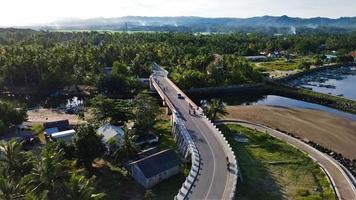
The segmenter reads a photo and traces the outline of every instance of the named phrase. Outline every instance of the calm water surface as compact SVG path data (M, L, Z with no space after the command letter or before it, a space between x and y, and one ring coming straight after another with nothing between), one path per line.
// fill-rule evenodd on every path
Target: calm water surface
M252 103L252 105L262 105L277 106L293 108L301 108L318 110L327 112L331 114L335 115L351 120L356 121L356 115L349 113L348 113L331 108L317 104L307 102L293 99L279 96L272 95L268 95L262 99Z
M228 105L239 105L243 106L252 105L261 105L274 106L290 108L297 108L312 109L326 112L336 116L338 116L349 120L356 121L356 115L331 108L317 104L289 98L280 96L272 95L243 95L241 94L234 97L222 97L221 99ZM196 102L201 102L201 99L196 99L195 98ZM214 98L219 98L218 96Z
M322 71L312 74L304 76L300 78L294 80L289 83L292 86L309 88L317 92L328 94L336 96L342 96L349 99L356 100L356 67L341 67L341 68L329 70Z

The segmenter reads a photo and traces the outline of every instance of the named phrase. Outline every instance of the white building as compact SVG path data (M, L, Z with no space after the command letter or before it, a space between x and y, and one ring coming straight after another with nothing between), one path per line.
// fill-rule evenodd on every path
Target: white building
M119 142L124 136L124 130L122 129L123 128L118 126L108 124L101 126L97 131L97 132L99 135L103 135L103 141L107 143L110 139L114 138L118 140Z
M71 141L71 140L75 133L75 130L71 129L72 130L60 131L62 132L57 132L50 134L52 136L50 137L56 140L64 140L66 142Z

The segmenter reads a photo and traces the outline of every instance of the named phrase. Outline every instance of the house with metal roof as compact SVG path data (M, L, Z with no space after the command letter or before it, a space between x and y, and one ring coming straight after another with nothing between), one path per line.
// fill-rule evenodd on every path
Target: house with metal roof
M103 141L106 143L110 140L114 138L115 139L119 141L124 137L124 131L122 127L117 126L109 124L104 124L106 125L101 126L97 131L98 134L103 136Z
M143 158L130 163L128 166L132 176L137 182L146 188L150 188L162 181L180 172L180 160L177 154L171 149L167 149Z

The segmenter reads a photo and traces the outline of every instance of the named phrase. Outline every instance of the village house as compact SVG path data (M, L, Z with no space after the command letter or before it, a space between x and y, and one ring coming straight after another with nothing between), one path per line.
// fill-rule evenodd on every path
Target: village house
M180 172L180 160L177 154L171 149L167 149L153 154L135 161L131 162L128 166L130 172L133 178L141 185L146 188L150 188L162 181Z
M122 139L124 136L124 131L121 127L109 124L106 124L97 129L97 132L98 134L103 136L103 140L106 144L109 140L114 139L118 141L122 140Z

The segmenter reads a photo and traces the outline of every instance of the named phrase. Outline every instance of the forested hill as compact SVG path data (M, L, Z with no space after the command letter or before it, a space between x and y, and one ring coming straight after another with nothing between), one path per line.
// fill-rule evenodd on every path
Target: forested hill
M344 17L336 19L324 18L319 17L315 18L296 18L285 16L276 17L272 16L267 16L247 18L213 18L191 17L150 17L128 16L127 17L111 18L97 18L82 20L77 20L59 21L54 23L48 24L48 26L41 28L76 29L92 29L121 30L164 31L182 31L205 32L220 32L243 31L286 32L293 33L298 30L303 31L323 30L325 29L335 31L346 31L351 29L356 30L356 17Z
M23 40L28 39L33 36L40 33L40 32L35 31L30 29L23 29L5 28L0 28L0 45L3 44L7 44L21 40Z

